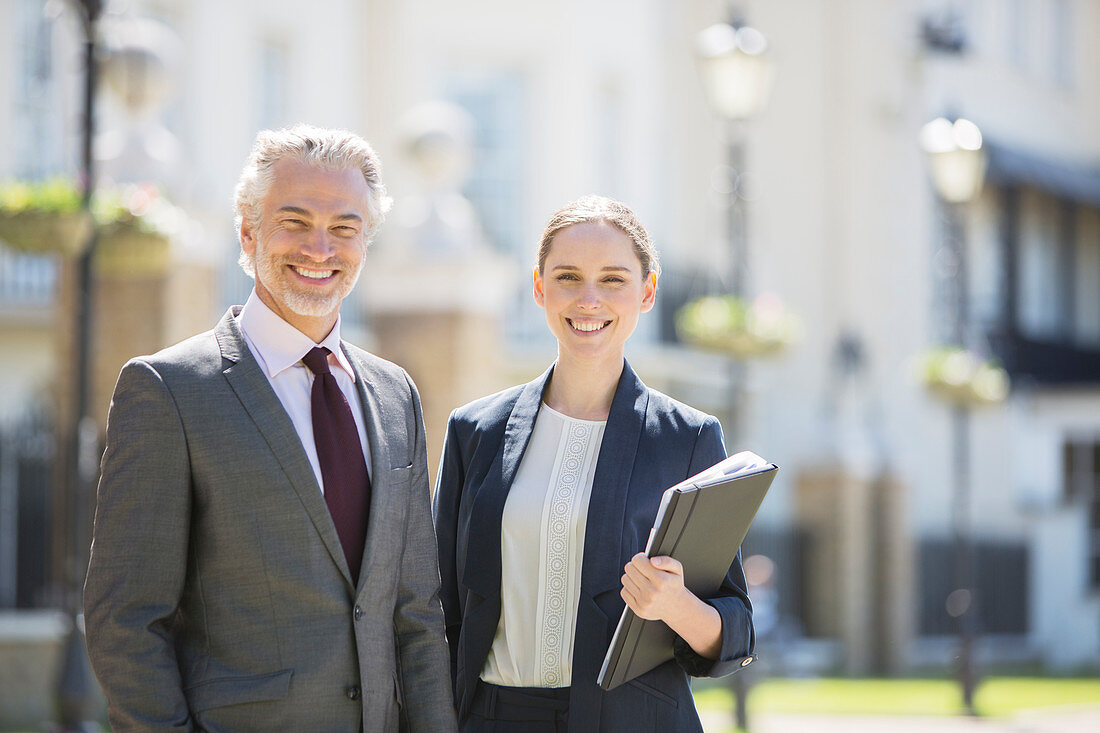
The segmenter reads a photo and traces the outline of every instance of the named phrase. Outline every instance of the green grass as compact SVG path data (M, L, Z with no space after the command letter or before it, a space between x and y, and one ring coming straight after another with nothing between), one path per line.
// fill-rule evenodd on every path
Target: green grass
M905 715L955 715L964 713L958 684L948 679L860 679L825 678L821 679L767 679L754 685L749 698L749 714L782 713ZM985 680L977 690L975 705L980 715L992 717L1007 717L1024 710L1045 707L1088 704L1100 705L1100 678L993 677ZM730 710L732 705L729 690L721 685L707 685L696 690L695 697L699 709Z

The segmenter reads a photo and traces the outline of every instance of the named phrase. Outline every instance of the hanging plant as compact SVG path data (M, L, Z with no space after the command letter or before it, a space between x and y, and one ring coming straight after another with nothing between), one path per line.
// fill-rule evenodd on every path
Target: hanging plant
M938 398L953 405L976 406L1000 404L1008 397L1010 382L1007 372L996 361L983 359L974 353L958 346L933 348L921 358L921 379L930 392Z
M676 317L676 330L681 340L704 349L721 352L739 358L754 358L779 353L793 342L798 332L798 321L777 296L765 294L750 302L735 296L707 296L689 302L678 311Z
M171 259L172 241L180 236L187 222L186 215L163 197L153 184L144 183L98 192L93 201L93 212L99 231L94 262L97 274L110 276L141 277L161 275L168 269Z
M13 248L36 254L58 253L64 255L76 255L83 251L89 241L91 221L81 206L82 198L81 192L69 179L53 178L39 182L11 181L0 184L0 238Z

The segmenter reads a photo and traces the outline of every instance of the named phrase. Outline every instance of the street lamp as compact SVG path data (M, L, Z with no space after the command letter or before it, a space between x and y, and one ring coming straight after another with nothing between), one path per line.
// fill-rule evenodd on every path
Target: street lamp
M768 102L774 70L768 51L767 40L759 30L735 21L731 23L717 23L698 33L696 44L700 75L711 106L726 120L749 120L761 112Z
M729 201L727 209L727 225L731 258L729 276L730 291L735 298L744 299L746 294L748 263L747 231L744 212L744 123L759 114L768 102L775 68L768 53L768 42L762 33L738 20L709 26L698 34L696 40L696 56L699 75L710 106L725 122ZM735 356L729 361L730 402L730 418L727 425L727 438L734 444L741 439L741 414L744 402L745 365L743 358ZM743 672L733 676L732 682L735 701L735 722L742 730L747 728L747 680Z
M66 550L63 581L66 585L65 604L72 620L72 626L64 648L56 692L56 712L59 731L94 729L95 711L94 681L91 675L79 622L80 594L84 574L90 492L96 469L98 432L89 410L91 387L91 326L93 317L92 266L97 233L92 226L89 243L76 262L74 313L76 340L71 378L75 383L71 410L72 425L63 427L67 448L66 480L61 481L68 490L63 504L65 536L62 543ZM81 144L81 160L82 208L89 213L96 180L93 150L96 115L95 105L98 70L98 28L105 0L72 0L81 25L83 40L83 86Z
M775 68L768 53L768 44L761 31L736 21L714 24L699 33L696 40L697 66L705 94L711 107L726 123L726 140L730 198L727 223L731 249L730 286L734 296L744 297L748 263L746 232L742 202L744 198L744 123L756 116L764 109L769 98Z
M965 350L968 345L968 321L965 208L980 194L988 162L979 129L973 122L961 118L954 121L941 117L926 124L920 132L919 141L927 160L933 185L944 204L947 243L945 247L953 256L952 294L953 328L952 339L955 345ZM959 638L959 677L964 705L971 714L975 714L974 695L977 682L973 656L976 623L973 610L974 561L970 523L970 456L969 405L960 398L952 404L952 444L953 472L952 525L955 560L955 589L947 598L947 612L956 619Z

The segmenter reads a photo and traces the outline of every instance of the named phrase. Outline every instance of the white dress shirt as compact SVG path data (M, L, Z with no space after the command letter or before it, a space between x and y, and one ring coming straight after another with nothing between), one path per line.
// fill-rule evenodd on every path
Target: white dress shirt
M300 359L316 346L324 346L331 352L328 359L333 374L351 409L359 435L369 473L371 464L362 409L355 383L356 376L340 346L340 318L325 339L319 344L285 321L265 304L253 290L243 308L236 318L249 349L261 367L292 422L305 450L323 494L324 488L312 427L311 392L314 376Z
M571 667L587 516L594 474L606 422L575 419L541 404L528 445L506 499L501 526L502 593L499 625L480 677L487 682L504 686L559 688L571 685Z

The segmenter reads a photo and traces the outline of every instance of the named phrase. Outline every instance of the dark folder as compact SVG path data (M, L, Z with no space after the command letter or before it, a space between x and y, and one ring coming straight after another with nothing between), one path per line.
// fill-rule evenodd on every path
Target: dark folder
M683 564L685 586L702 599L712 596L718 591L777 471L777 466L767 463L732 476L716 475L713 467L667 490L646 550L648 558L667 554ZM643 620L627 607L621 617L598 678L599 685L605 690L610 690L673 658L674 633L664 622Z

